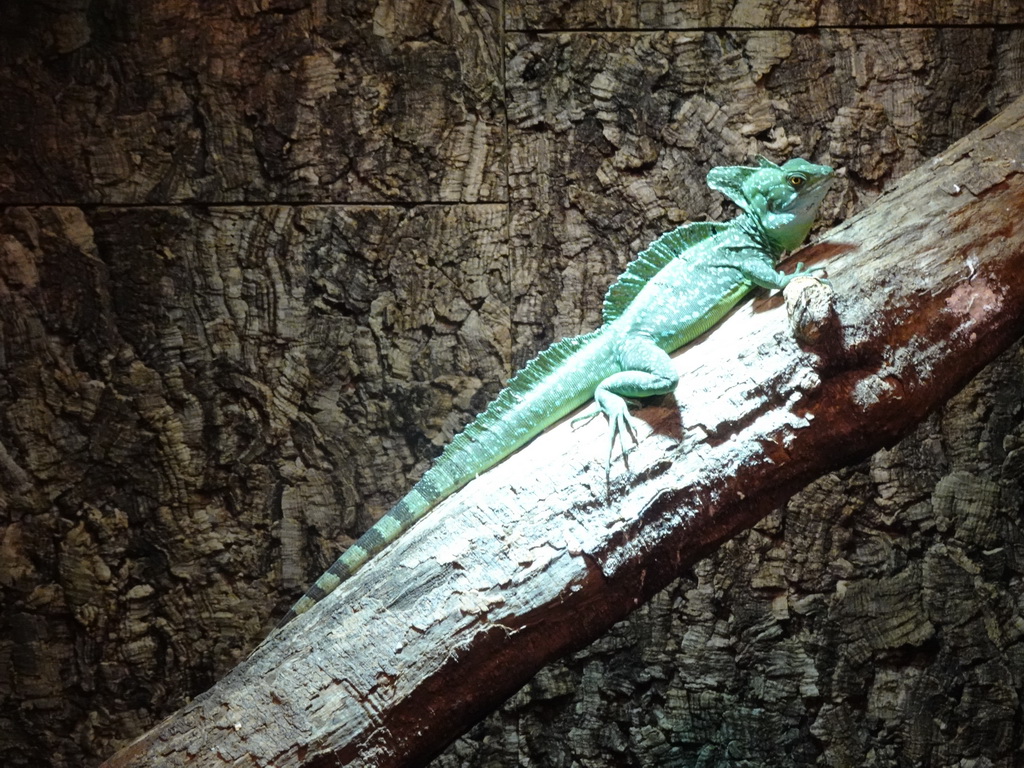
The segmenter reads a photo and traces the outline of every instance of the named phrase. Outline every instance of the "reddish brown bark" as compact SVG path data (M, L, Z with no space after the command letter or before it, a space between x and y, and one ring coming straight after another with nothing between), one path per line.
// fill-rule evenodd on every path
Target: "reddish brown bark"
M528 679L543 663L597 637L694 561L754 522L813 477L896 441L1024 331L1024 178L1017 158L1024 139L1024 98L992 121L910 175L862 214L835 230L800 258L827 266L837 296L838 337L803 350L793 341L778 301L754 302L733 315L704 342L678 356L681 383L677 399L639 412L653 429L630 456L627 470L618 462L606 490L597 422L576 430L564 423L448 501L314 611L294 622L210 691L107 762L108 766L179 765L418 765Z

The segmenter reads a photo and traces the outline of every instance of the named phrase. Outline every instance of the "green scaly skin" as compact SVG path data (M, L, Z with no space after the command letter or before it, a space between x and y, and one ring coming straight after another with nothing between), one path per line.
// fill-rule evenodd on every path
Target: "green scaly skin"
M592 333L559 341L543 352L514 377L489 407L452 440L440 457L408 493L329 568L285 616L279 627L311 608L435 506L485 470L497 464L547 427L593 398L610 423L609 463L617 439L622 444L627 436L635 442L635 429L625 400L665 394L674 390L679 380L668 354L709 330L755 286L780 290L796 277L810 273L799 265L792 276L776 270L781 255L803 244L834 174L831 168L794 158L780 167L760 157L758 167L717 167L708 174L708 185L736 202L743 212L729 223L700 223L684 225L660 237L633 262L605 296L603 325Z

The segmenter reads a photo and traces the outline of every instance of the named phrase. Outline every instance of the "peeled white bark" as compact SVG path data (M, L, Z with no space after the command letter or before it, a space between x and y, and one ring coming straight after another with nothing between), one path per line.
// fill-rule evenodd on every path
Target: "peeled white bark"
M711 334L676 357L681 379L676 395L637 412L650 427L625 462L617 459L607 481L604 473L605 427L601 418L577 427L562 423L446 502L314 610L293 622L214 688L108 761L107 766L419 765L523 684L545 662L593 640L707 552L753 523L814 477L895 442L1024 332L1024 181L1020 161L1024 144L1023 98L989 123L908 176L866 210L799 255L804 262L826 265L836 298L811 283L794 299L803 349L794 338L780 301L771 297L744 305Z

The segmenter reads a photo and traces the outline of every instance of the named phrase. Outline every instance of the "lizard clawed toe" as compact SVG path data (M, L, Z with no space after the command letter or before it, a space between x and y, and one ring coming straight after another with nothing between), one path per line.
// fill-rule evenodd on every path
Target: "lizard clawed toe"
M736 203L742 212L730 222L691 222L661 235L634 259L606 293L599 329L555 342L512 377L494 400L452 440L414 487L338 558L295 605L285 621L311 608L443 500L526 444L529 440L592 398L599 407L571 420L574 426L604 412L609 428L606 473L609 501L611 464L618 443L628 473L628 453L639 444L638 426L630 413L630 398L646 398L674 392L680 377L669 354L705 333L755 286L780 291L796 276L823 274L825 269L798 264L793 276L778 270L779 258L800 246L808 235L835 170L796 157L780 165L759 157L756 167L734 166L712 168L707 177L708 185Z
M620 444L623 457L627 455L630 451L638 446L637 428L634 418L629 412L628 407L625 401L621 401L621 408L617 408L614 413L609 414L609 437L608 452L606 462L606 474L610 474L611 466L615 451L616 441ZM627 446L625 435L629 438L632 444Z

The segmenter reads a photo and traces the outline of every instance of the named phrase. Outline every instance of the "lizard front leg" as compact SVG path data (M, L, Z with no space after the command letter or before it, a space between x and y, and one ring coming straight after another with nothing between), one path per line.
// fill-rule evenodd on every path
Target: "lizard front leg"
M792 274L783 273L775 267L772 261L759 252L742 252L736 256L734 262L720 265L720 266L738 270L745 278L755 285L767 289L783 289L790 282L798 277L810 275L824 271L823 267L817 267L805 268L802 262L798 264Z
M595 390L594 399L609 420L609 446L605 469L609 473L616 440L622 443L625 454L625 435L629 436L635 446L637 442L636 431L626 398L641 398L666 394L674 390L678 382L678 376L668 354L647 337L631 336L623 339L618 354L618 360L621 370L605 378Z

